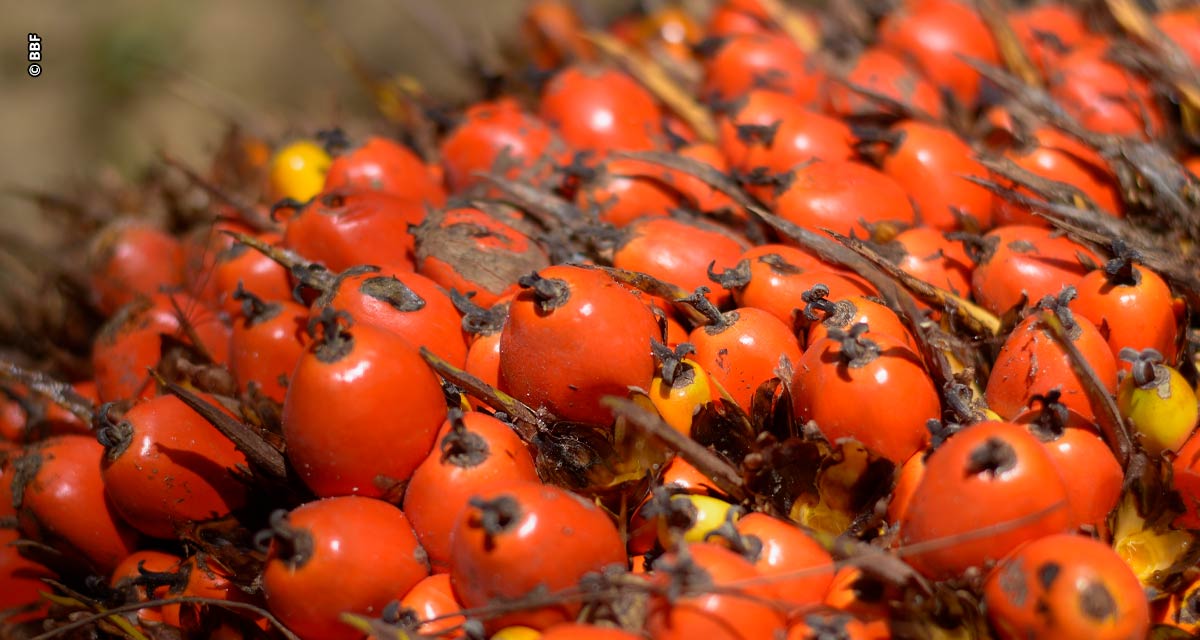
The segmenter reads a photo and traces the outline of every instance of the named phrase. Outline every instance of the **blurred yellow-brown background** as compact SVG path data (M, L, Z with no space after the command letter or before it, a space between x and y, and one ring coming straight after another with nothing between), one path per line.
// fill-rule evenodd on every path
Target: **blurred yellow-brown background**
M346 2L299 0L156 2L145 0L86 2L0 0L5 23L0 29L0 136L6 150L0 157L0 232L38 238L52 232L30 203L9 193L14 186L54 192L106 174L135 177L162 149L201 167L232 120L274 140L336 124L360 131L376 119L374 106L360 84L320 45L309 16L309 10L359 52L371 69L381 74L411 74L432 94L451 102L469 98L476 87L455 56L465 41L472 46L513 46L523 0L357 0ZM33 79L27 75L26 46L30 31L43 39L42 75ZM633 0L580 1L582 10L600 20L616 8L632 6Z

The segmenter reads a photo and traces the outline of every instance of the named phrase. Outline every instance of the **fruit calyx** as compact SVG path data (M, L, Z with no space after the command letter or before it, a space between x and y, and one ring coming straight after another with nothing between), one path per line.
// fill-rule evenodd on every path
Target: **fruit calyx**
M532 291L538 310L543 313L548 313L566 304L570 297L570 287L566 281L558 278L545 278L534 272L519 278L518 283L522 288Z
M278 509L269 514L268 528L255 534L254 542L257 548L262 551L274 550L274 556L284 563L292 570L301 569L314 555L314 541L309 531L294 527L288 522L286 510Z

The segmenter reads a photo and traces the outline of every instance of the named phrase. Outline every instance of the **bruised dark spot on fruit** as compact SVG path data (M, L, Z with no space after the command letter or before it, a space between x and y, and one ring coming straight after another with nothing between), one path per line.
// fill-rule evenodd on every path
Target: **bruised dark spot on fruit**
M1011 241L1005 246L1012 251L1018 253L1037 253L1037 246L1028 240L1019 240L1021 239Z
M1016 452L1010 444L1001 439L994 437L990 437L970 452L964 472L968 475L981 475L991 477L995 477L1014 468L1018 462Z
M417 312L426 306L426 301L397 278L393 276L376 276L364 280L360 285L360 290L363 294L384 302L397 311L404 312Z
M1055 580L1061 572L1061 567L1057 562L1049 561L1037 567L1036 575L1039 583L1043 590L1050 590Z
M998 582L999 588L1012 605L1018 608L1023 607L1029 594L1025 578L1024 561L1020 558L1004 564L1000 571Z
M1117 605L1111 593L1102 583L1092 581L1079 594L1079 606L1084 615L1098 622L1113 618L1117 615Z

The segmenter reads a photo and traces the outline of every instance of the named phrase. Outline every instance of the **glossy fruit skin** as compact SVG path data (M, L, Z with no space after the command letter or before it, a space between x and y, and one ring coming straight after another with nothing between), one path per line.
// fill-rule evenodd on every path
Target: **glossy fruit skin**
M899 464L924 447L928 440L927 420L941 417L941 407L937 390L917 355L893 337L868 331L863 338L878 347L878 355L868 361L854 362L841 341L828 338L813 343L796 365L792 381L793 407L799 421L815 420L824 436L832 443L843 438L858 439L869 451Z
M1075 312L1091 321L1105 338L1114 356L1118 357L1123 348L1141 349L1152 348L1169 358L1175 353L1178 329L1171 290L1162 277L1149 269L1138 265L1131 265L1132 281L1124 281L1107 276L1103 270L1097 270L1085 275L1078 286L1079 296L1072 306ZM1128 370L1128 363L1120 362L1122 370Z
M887 508L887 520L891 523L897 522L903 518L910 504L914 493L925 473L927 451L922 450L916 453L896 469L896 477Z
M451 638L462 637L462 632L454 629L466 621L463 616L453 615L462 609L462 605L454 595L449 575L445 573L436 573L423 579L405 593L399 602L401 608L415 612L417 619L424 622L416 628L419 633Z
M878 27L879 45L915 63L924 74L939 87L949 92L961 104L968 107L974 106L979 98L981 74L958 56L968 56L992 65L1001 64L1000 54L992 33L972 5L954 0L908 0L897 10L885 17Z
M746 640L772 637L777 630L782 630L784 621L782 613L764 602L774 600L778 592L771 584L753 579L761 576L752 563L739 554L715 543L692 543L687 546L688 560L683 560L678 554L669 553L659 558L654 565L659 581L665 584L681 571L702 580L706 577L714 586L737 585L736 589L724 592L702 591L686 595L671 602L660 596L652 597L646 630L654 640L671 640L701 637L724 640ZM690 561L692 569L686 568Z
M188 523L222 517L246 504L248 487L233 476L235 468L248 465L246 458L233 443L174 395L153 398L136 404L118 421L101 430L97 435L110 443L101 466L106 496L121 516L135 528L152 538L175 538L177 528Z
M838 299L855 295L870 295L874 291L863 280L830 270L815 257L797 248L786 245L767 244L754 247L742 254L739 266L744 261L748 269L748 281L732 289L734 301L740 307L753 307L767 311L790 327L805 326L810 322L799 312L804 306L802 295L819 283L829 288L829 298Z
M759 573L764 576L770 576L781 601L792 607L800 607L821 602L832 583L835 571L832 557L818 542L794 524L760 513L750 513L738 519L735 527L741 536L753 536L763 544L761 550L754 562Z
M129 554L137 548L138 534L121 519L105 495L100 466L104 449L92 436L68 435L48 439L26 450L18 465L40 463L36 473L21 491L21 503L17 507L21 531L30 538L40 540L67 554L77 554L97 570L108 574Z
M816 161L793 170L791 183L771 200L776 212L780 217L810 230L828 229L847 236L856 233L861 237L869 237L870 233L862 224L893 222L908 226L916 223L916 215L902 186L891 177L864 164L847 161Z
M961 243L950 240L936 230L925 227L916 227L901 232L893 239L904 253L896 265L903 271L933 285L964 297L969 296L971 291L971 276L974 265Z
M551 593L575 586L584 575L611 565L626 566L625 547L614 524L601 509L566 490L533 482L510 482L476 494L476 499L460 514L451 537L451 579L456 593L467 608L486 605L501 599L517 599L543 587ZM509 614L487 621L488 627L495 630L515 623L541 629L569 620L578 613L580 606L575 600ZM497 508L505 512L499 526L490 531L484 520L485 510Z
M689 340L696 348L693 359L718 383L725 389L733 400L744 409L749 409L754 393L761 384L774 377L784 358L793 365L801 359L802 350L790 328L768 312L752 307L744 307L726 314L722 324L699 326L690 333Z
M685 172L668 169L666 173L666 179L674 191L678 193L691 208L702 213L713 213L724 212L741 219L745 214L734 202L729 195L709 185L699 178ZM674 150L678 155L710 166L723 173L727 173L729 169L729 162L715 143L690 142Z
M288 271L270 258L246 245L234 244L217 253L210 276L216 295L212 304L230 314L235 316L241 309L242 304L232 296L240 283L244 289L267 301L282 301L291 299L292 287ZM272 245L280 245L283 237L273 232L257 234L257 239Z
M425 206L419 200L401 197L391 193L349 188L325 192L287 219L283 244L309 260L322 263L331 271L340 272L360 264L405 265L412 269L414 242L409 226L419 224L425 215Z
M1077 413L1059 405L1050 407L1042 406L1025 412L1015 418L1014 422L1028 425L1031 432L1042 441L1055 464L1066 487L1068 498L1072 511L1080 525L1089 525L1102 534L1107 531L1107 516L1118 504L1124 482L1124 471L1109 447L1096 431L1096 426ZM1080 482L1079 478L1087 478L1087 482Z
M11 544L20 538L20 533L13 529L0 529L0 611L5 611L19 607L34 605L30 610L6 618L6 623L14 624L38 619L46 615L49 603L40 596L44 592L49 592L49 588L41 578L57 578L56 574L47 568L20 555L19 548Z
M652 95L631 77L620 71L610 68L574 65L559 71L544 88L539 105L539 116L557 130L567 144L573 149L604 154L610 149L635 150L651 150L659 144L656 138L662 112Z
M1118 217L1124 216L1124 207L1116 177L1109 165L1096 150L1051 127L1036 128L1024 143L1006 150L1004 155L1020 167L1041 177L1070 185L1084 194L1101 210ZM1049 222L1034 215L1028 206L995 197L994 222L998 225L1010 225L1014 224L1049 227ZM1028 197L1040 197L1024 187L1018 185L1015 190ZM1002 177L999 182L1006 184Z
M853 145L855 138L849 127L839 119L816 112L796 97L768 90L756 89L748 92L718 118L718 146L732 167L743 172L750 172L764 166L769 173L776 174L789 171L797 165L816 158L830 161L851 160L856 156Z
M306 328L310 314L306 307L289 300L270 302L265 309L248 317L243 315L234 321L231 343L231 356L230 369L242 389L247 389L252 382L268 397L276 402L282 403L285 398L289 379L310 341Z
M824 75L815 57L809 57L790 37L775 33L731 35L716 52L704 61L704 80L699 94L714 101L728 101L737 98L754 89L768 90L792 96L801 102L812 103L819 98Z
M1101 542L1078 535L1060 534L1043 537L1019 548L993 571L984 584L984 600L992 626L1002 639L1049 637L1069 639L1127 639L1144 637L1150 625L1149 605L1138 580L1118 554Z
M1060 58L1086 39L1087 29L1077 8L1065 4L1048 3L1041 5L1026 7L1010 12L1008 17L1008 21L1022 47L1032 62L1043 75L1053 68L1061 68Z
M377 477L390 482L405 482L432 448L437 430L447 414L439 381L412 345L393 333L364 324L351 327L335 348L327 346L328 340L314 343L301 358L294 372L283 407L282 422L288 457L303 481L320 497L355 494L374 497L383 495L392 487L379 485Z
M572 266L553 266L538 272L542 279L560 282L568 291L565 301L545 312L534 289L527 288L518 293L511 303L508 320L501 334L499 388L535 408L541 406L560 418L595 424L607 424L611 419L611 411L599 403L607 395L625 396L629 386L648 388L655 371L655 363L650 350L650 339L660 333L652 312L639 299L603 272Z
M596 166L591 175L579 186L575 196L576 204L586 211L594 212L598 219L618 227L625 227L643 218L665 217L681 205L680 196L668 181L668 171L656 165L627 158L611 158Z
M905 555L905 560L930 579L955 578L971 567L986 567L1025 542L1073 528L1073 521L1065 487L1052 460L1040 441L1020 425L1002 422L980 422L969 426L952 436L929 456L924 476L914 492L909 506L899 523L901 548L939 541L936 545Z
M899 57L878 46L864 49L846 75L846 80L853 84L865 87L881 94L916 112L928 114L935 120L941 119L944 109L937 87L912 66ZM842 117L903 116L888 105L879 103L853 91L842 83L831 81L827 87L826 111Z
M1165 118L1157 102L1149 81L1106 59L1108 42L1098 38L1080 46L1058 61L1058 67L1047 76L1048 89L1052 97L1083 126L1094 132L1136 138L1145 140L1159 136L1164 130Z
M118 220L96 235L89 250L90 282L93 302L104 315L111 315L138 297L148 297L158 293L162 287L178 287L184 283L184 250L178 239L163 231L146 223L134 220Z
M676 527L661 515L653 518L657 523L657 531L659 542L664 549L674 548L677 544L686 543L704 542L707 536L728 520L736 520L736 514L731 512L733 505L725 500L705 495L693 494L683 494L670 497L671 509L684 509L689 515L690 524L685 528L681 526Z
M697 361L685 358L681 362L689 368L690 374L681 376L677 373L672 385L668 384L661 375L655 375L647 392L651 405L667 423L682 434L690 435L693 418L700 408L712 402L717 392L713 389L709 375Z
M268 609L302 638L355 639L362 635L339 620L344 611L377 617L397 591L408 591L429 573L427 561L404 514L394 506L375 499L357 496L345 496L314 501L297 508L286 516L286 526L311 540L311 553L292 563L277 535L271 544L262 578Z
M1194 7L1183 7L1161 11L1153 16L1154 22L1163 33L1180 47L1194 66L1200 64L1200 41L1197 37L1200 33L1200 12Z
M333 159L327 173L323 191L327 193L335 191L376 191L419 203L440 206L445 201L445 194L438 178L413 151L399 143L385 138L374 136L369 138L360 146Z
M387 330L403 338L415 348L425 347L454 366L461 367L466 361L467 346L461 325L461 316L448 296L434 281L415 273L407 273L399 269L384 268L343 278L328 303L333 308L347 312L358 325L367 325Z
M3 477L3 457L8 454L8 448L14 443L36 442L52 435L89 434L92 426L64 407L52 401L45 400L30 392L26 386L18 384L0 384L0 478ZM98 404L95 384L91 381L80 381L71 385L72 389L83 399L94 404ZM4 508L0 506L0 517L4 516ZM5 503L0 498L0 505Z
M1024 292L1030 307L1047 295L1057 295L1065 285L1077 286L1089 270L1080 260L1080 254L1095 263L1101 262L1091 250L1063 236L1056 236L1051 230L1023 225L1010 225L996 228L984 236L985 249L972 275L972 289L976 302L994 314L1002 314L1015 307Z
M652 218L638 221L629 226L625 241L614 251L613 264L617 268L645 273L690 291L711 284L706 274L709 265L715 262L714 270L720 271L734 266L746 248L746 243L716 227L697 221L690 221L674 218ZM728 301L728 295L721 292L715 292L709 297L716 305Z
M969 181L968 177L989 178L989 172L975 157L975 153L967 143L946 127L909 120L892 127L891 133L903 137L883 156L880 169L903 186L911 200L923 225L942 230L955 230L962 226L954 210L973 218L976 228L983 230L991 227L994 195L984 187ZM932 0L947 4L956 4L955 0Z
M1156 369L1166 379L1165 384L1152 382L1144 387L1138 385L1134 375L1127 375L1121 382L1116 392L1118 410L1128 422L1132 432L1147 452L1152 455L1176 451L1184 444L1195 429L1200 412L1194 392L1182 375L1175 368L1159 365Z
M323 189L332 159L322 146L313 140L301 139L292 142L278 149L270 160L268 181L271 200L277 201L284 198L291 198L303 202L315 196Z
M563 143L549 126L537 117L522 110L516 102L507 98L473 104L465 112L460 123L442 139L440 150L447 188L450 193L458 193L479 183L483 179L473 174L477 172L497 173L512 180L534 165L542 155L562 156L565 151ZM497 164L501 157L507 158L501 164Z
M988 378L985 395L989 408L1006 419L1012 419L1027 408L1034 396L1045 395L1056 389L1060 391L1062 404L1089 420L1095 420L1097 414L1070 362L1069 357L1050 332L1050 328L1040 320L1038 311L1034 311L1016 327L1005 341ZM1067 328L1072 343L1077 347L1094 371L1107 392L1111 394L1117 392L1117 367L1107 344L1096 328L1087 319L1075 315L1074 320L1077 329Z
M447 291L454 290L464 294L475 292L472 302L486 308L503 297L517 290L517 278L530 272L550 265L548 254L531 238L535 230L518 218L509 216L502 210L471 207L455 207L430 213L414 231L416 240L415 257L417 272L432 280Z
M484 413L468 412L463 417L464 434L455 433L449 420L441 426L437 439L438 445L414 472L404 496L403 509L410 519L435 571L446 571L450 568L451 536L456 520L472 496L497 484L512 481L538 481L533 459L526 446L509 425Z
M834 301L837 310L829 313L813 312L821 321L811 323L807 334L806 347L828 337L830 328L846 331L857 324L864 323L869 325L873 334L877 335L881 334L890 336L914 352L919 353L916 341L907 327L895 312L885 305L863 296L852 296Z
M151 397L154 393L154 382L146 370L157 365L161 357L162 335L166 335L186 343L189 339L184 332L171 301L173 299L188 319L203 344L203 349L218 363L227 363L230 357L231 329L222 316L189 296L181 294L158 294L146 302L133 302L112 318L100 331L93 345L92 361L99 399L104 402Z

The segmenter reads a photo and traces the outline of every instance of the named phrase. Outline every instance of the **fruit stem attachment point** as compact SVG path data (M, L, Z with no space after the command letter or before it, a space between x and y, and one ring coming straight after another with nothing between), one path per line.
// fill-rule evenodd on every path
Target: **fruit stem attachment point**
M1151 390L1159 387L1170 377L1164 362L1164 357L1158 350L1151 348L1144 349L1140 352L1132 348L1126 347L1119 352L1120 359L1131 364L1131 374L1137 387L1144 390Z
M544 313L548 313L563 305L570 299L570 289L568 283L564 280L556 278L545 278L535 272L522 277L517 282L523 288L532 290L536 300L539 310Z
M828 330L828 337L841 343L840 356L845 364L852 368L859 368L875 360L880 354L880 348L877 342L862 337L871 330L866 322L854 324L848 331L834 328Z
M651 351L660 363L662 380L670 387L676 387L677 381L682 385L690 384L694 379L691 365L682 362L686 356L695 352L695 346L690 343L680 343L673 350L662 343L652 338L651 343Z
M1142 261L1142 255L1136 250L1128 246L1126 242L1120 239L1113 239L1111 247L1114 257L1107 261L1103 269L1107 281L1114 286L1138 286L1141 281L1141 272L1135 268L1135 264Z
M822 319L817 314L818 311L824 313L827 319L837 314L838 309L837 304L827 299L830 292L828 286L822 283L817 283L810 289L802 293L801 298L806 304L803 310L803 315L809 320L814 322Z
M692 295L688 295L675 301L687 304L704 316L711 331L719 332L731 325L731 319L720 311L706 296L711 290L706 286L699 286Z
M507 531L516 525L521 517L521 511L519 503L512 497L508 495L502 495L493 499L486 500L477 496L470 499L469 506L479 511L479 518L477 524L483 531L485 535L485 546L489 551L495 547L495 537Z
M286 564L291 570L296 570L304 566L311 558L314 552L314 542L311 535L308 531L291 526L287 519L287 510L277 509L269 515L268 528L257 533L254 538L254 544L260 550L266 552L272 545L275 550L275 556Z

